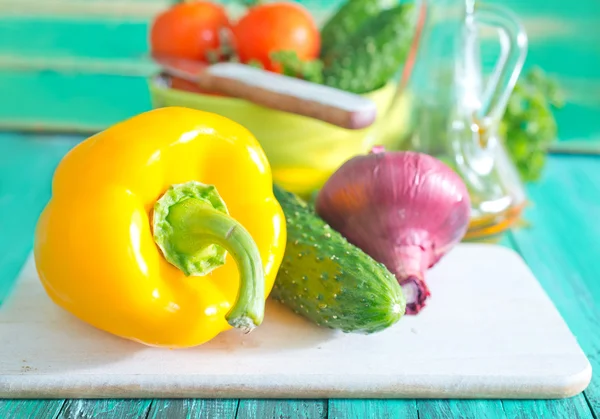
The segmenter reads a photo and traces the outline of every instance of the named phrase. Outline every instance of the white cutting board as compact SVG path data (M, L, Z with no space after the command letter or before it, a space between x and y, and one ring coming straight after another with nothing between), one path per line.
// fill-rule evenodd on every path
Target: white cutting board
M390 329L370 336L345 334L319 328L274 302L268 304L265 322L249 336L233 330L200 347L182 350L168 350L148 347L118 338L88 326L54 305L45 294L37 278L32 259L26 263L12 296L0 310L0 397L22 398L105 397L130 398L134 397L321 398L440 398L551 398L572 396L582 391L591 380L591 366L561 317L529 269L515 252L499 246L464 244L452 251L428 275L432 296L425 310L417 316L404 318Z

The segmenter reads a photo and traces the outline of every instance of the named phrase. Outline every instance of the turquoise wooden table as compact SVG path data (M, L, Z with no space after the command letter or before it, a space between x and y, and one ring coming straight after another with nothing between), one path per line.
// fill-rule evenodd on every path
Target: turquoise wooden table
M600 211L600 157L557 156L551 158L543 179L528 188L532 203L525 216L531 226L511 232L504 237L503 244L517 250L525 259L562 314L589 358L595 372L600 370L600 226L597 222ZM0 418L173 418L186 417L227 418L382 418L441 418L452 417L475 418L598 418L600 414L600 376L596 373L585 393L570 399L549 401L362 400L72 400L32 401L0 400ZM37 217L50 196L51 175L59 160L82 137L12 134L0 134L0 302L8 296L16 276L31 249L33 230Z

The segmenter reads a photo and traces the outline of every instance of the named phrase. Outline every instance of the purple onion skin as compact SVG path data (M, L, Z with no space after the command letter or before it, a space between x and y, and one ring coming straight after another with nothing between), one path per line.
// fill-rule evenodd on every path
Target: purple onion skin
M375 148L371 154L355 157L346 162L332 175L317 195L315 206L318 214L350 242L387 267L397 278L404 291L407 301L406 314L416 314L423 308L430 293L425 281L425 271L433 266L463 238L468 228L470 216L470 201L467 189L461 178L446 165L437 159L425 154L414 152L387 152Z

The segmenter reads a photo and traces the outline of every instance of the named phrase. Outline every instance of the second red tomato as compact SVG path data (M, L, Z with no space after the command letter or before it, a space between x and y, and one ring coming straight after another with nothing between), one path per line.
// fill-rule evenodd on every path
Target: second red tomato
M251 8L233 27L233 32L237 51L242 62L247 63L253 60L260 61L266 70L279 71L279 66L271 61L270 54L279 51L295 51L299 58L303 60L310 60L317 57L320 49L320 34L314 20L308 11L298 4L284 2L259 5Z

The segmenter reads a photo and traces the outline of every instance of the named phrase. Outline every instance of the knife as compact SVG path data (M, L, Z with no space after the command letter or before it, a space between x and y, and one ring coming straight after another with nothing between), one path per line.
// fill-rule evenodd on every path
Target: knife
M249 101L255 104L282 111L317 119L347 129L354 130L366 128L376 122L377 108L373 101L362 96L319 84L263 70L243 64L226 62L209 65L185 59L153 55L153 58L166 74L196 83L202 89Z

